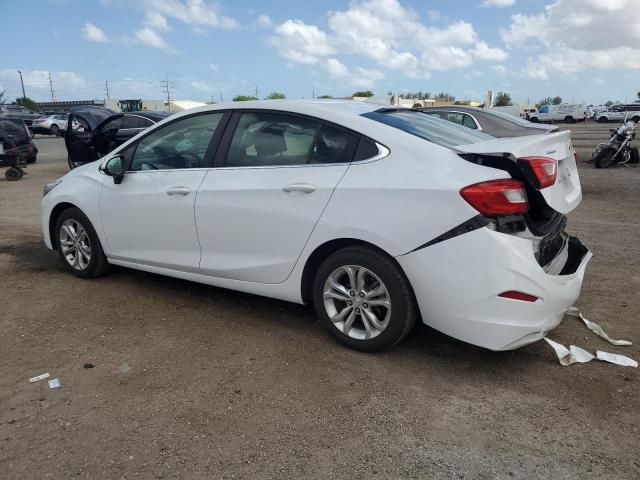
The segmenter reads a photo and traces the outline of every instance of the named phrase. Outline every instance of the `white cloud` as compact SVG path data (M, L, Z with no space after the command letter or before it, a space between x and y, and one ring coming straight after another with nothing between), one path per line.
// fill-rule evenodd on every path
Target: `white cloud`
M315 64L322 58L332 55L336 50L330 44L327 34L314 25L309 25L299 20L288 20L276 27L275 34L270 40L282 56L290 60L298 63Z
M81 30L84 38L87 40L98 43L104 43L108 41L108 39L104 31L90 22L86 22Z
M212 71L217 72L219 71L219 67L215 64L211 63L210 62L209 67Z
M324 62L324 67L331 76L336 77L340 77L348 75L348 70L346 66L335 58L329 58Z
M640 69L640 2L636 0L556 0L553 4L546 7L543 13L528 15L517 14L512 16L511 26L501 29L500 33L506 45L511 48L531 49L533 44L544 50L534 58L529 58L526 67L520 70L520 74L535 79L546 79L554 74L571 75L584 70L611 69Z
M146 16L158 14L166 18L173 18L193 27L208 28L233 29L240 27L238 22L232 18L221 14L217 3L209 3L203 0L137 0L134 5L142 8L145 12Z
M270 17L266 15L262 14L257 17L257 25L263 28L270 28L274 25Z
M144 25L156 31L170 31L171 29L167 21L166 17L156 11L147 11L145 15Z
M516 0L485 0L482 4L483 7L501 7L499 8L513 6L516 2Z
M153 48L164 49L169 49L169 46L161 36L156 32L147 27L146 27L135 32L135 36L137 40L141 43L145 45Z
M312 64L329 57L337 59L339 55L353 55L371 60L380 68L397 70L410 78L428 78L430 70L444 70L468 67L476 61L503 61L508 54L501 49L490 46L479 38L472 25L468 22L458 21L441 28L427 25L421 22L417 13L405 7L397 0L353 0L346 10L328 12L329 31L325 31L314 25L310 25L297 20L288 20L277 27L271 42L283 57L295 62ZM431 20L443 18L432 12L428 15Z
M507 69L505 66L500 64L501 65L496 65L492 67L495 72L502 75L507 73Z
M27 96L37 101L39 100L44 101L50 100L50 95L49 72L51 75L57 99L73 98L76 99L84 94L83 92L87 87L87 83L84 78L74 72L64 71L52 72L41 70L21 70L24 84ZM18 69L4 69L0 70L0 82L3 86L2 89L7 88L18 96L22 96L19 78L17 72Z

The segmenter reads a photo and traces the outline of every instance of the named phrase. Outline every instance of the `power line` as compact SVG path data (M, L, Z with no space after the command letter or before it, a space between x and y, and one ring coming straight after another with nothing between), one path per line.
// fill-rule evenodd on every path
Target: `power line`
M55 96L54 92L53 83L50 72L48 72L48 76L50 88L52 102L55 102Z
M171 89L172 85L168 80L167 76L165 76L165 79L161 81L163 88L167 98L167 103L168 111L171 112Z

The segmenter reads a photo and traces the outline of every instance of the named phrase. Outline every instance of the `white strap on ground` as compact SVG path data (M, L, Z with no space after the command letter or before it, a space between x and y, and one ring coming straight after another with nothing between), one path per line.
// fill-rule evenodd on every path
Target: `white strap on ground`
M595 358L599 360L623 366L638 367L637 361L623 355L601 351L597 351L595 356L583 349L574 345L570 345L568 349L563 345L545 337L544 340L552 347L558 358L561 365L566 366L576 363L585 363L589 362ZM630 341L624 340L613 340L604 332L600 326L586 319L576 307L572 307L565 313L568 315L579 317L588 328L597 335L614 345L621 346L629 346L633 344Z
M604 339L608 342L613 345L620 346L628 346L632 345L632 342L625 340L614 340L609 337L600 326L593 322L592 322L585 318L577 307L572 307L566 311L566 315L572 316L579 317L589 329L597 335Z

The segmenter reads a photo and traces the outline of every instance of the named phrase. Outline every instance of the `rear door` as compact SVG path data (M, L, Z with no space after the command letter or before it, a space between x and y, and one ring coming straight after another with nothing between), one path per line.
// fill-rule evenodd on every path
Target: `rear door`
M198 192L195 212L202 253L200 267L203 274L222 278L263 283L279 283L286 280L338 183L345 173L354 154L358 136L344 129L326 124L316 119L280 112L244 111L235 114L225 134L223 146L216 159L217 167L208 172Z

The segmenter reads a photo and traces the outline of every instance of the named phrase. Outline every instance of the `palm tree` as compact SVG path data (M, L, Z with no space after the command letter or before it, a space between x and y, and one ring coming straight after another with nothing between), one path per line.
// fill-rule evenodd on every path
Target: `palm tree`
M5 94L6 90L2 90L4 91L0 91L0 105L4 104L5 102Z

